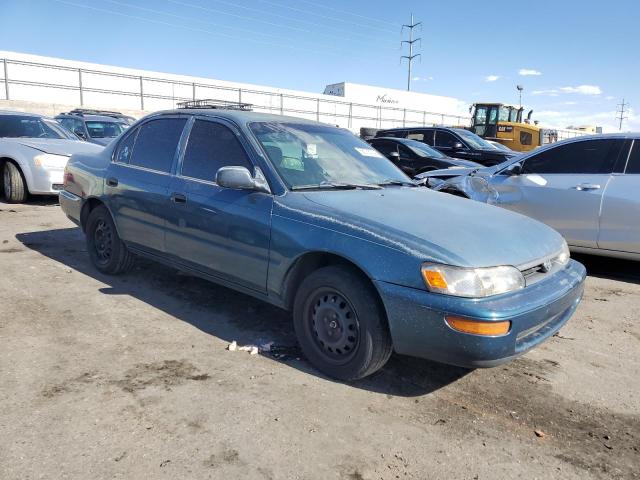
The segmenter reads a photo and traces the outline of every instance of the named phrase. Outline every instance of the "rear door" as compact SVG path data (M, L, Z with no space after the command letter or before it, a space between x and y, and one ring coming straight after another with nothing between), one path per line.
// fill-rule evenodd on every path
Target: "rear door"
M561 233L570 245L597 248L600 209L603 194L612 175L619 154L622 148L623 140L617 139L599 139L578 141L554 147L527 158L524 162L521 175L494 177L492 182L498 192L497 204L534 218L547 224Z
M611 179L604 193L600 221L600 228L597 247L605 249L625 252L640 253L640 139L627 141L631 149L623 149L621 156L625 161L626 167L623 174L614 174Z
M185 117L176 116L153 119L144 123L128 133L119 144L115 152L114 160L109 166L105 179L105 193L120 236L125 241L142 249L157 252L165 252L165 218L169 205L168 191L171 180L171 174L186 121Z
M167 225L167 251L176 260L202 272L257 291L265 292L266 288L273 196L267 193L225 188L218 185L215 181L217 170L224 166L244 166L254 173L254 166L248 154L248 145L236 127L228 123L205 118L197 118L192 125L177 175L171 186L169 195L171 199Z

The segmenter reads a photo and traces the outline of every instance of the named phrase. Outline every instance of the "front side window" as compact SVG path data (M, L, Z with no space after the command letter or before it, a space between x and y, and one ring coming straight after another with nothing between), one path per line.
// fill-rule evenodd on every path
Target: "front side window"
M2 115L0 118L0 137L9 138L39 138L62 139L78 139L68 134L57 122L38 117L15 115Z
M369 145L349 132L333 127L322 125L298 123L260 122L250 124L251 130L264 149L271 162L283 180L291 189L328 186L332 184L374 184L395 181L407 182L409 178L381 154Z
M408 140L405 144L411 150L420 157L446 158L446 155L422 142Z
M603 140L596 140L580 141L558 146L547 150L525 160L523 167L523 173L542 174L607 174L612 172L623 142L623 140L605 139Z
M478 125L483 125L486 123L487 115L487 107L485 106L479 106L481 107L476 107L475 114L475 123Z
M129 164L154 170L164 172L170 172L184 126L186 122L186 118L162 118L149 121L141 126L138 133L132 153L129 158Z
M382 153L387 156L394 152L398 151L396 143L389 141L376 141L372 142L372 146Z
M215 181L216 174L219 168L226 166L242 166L251 170L252 166L240 142L231 129L219 123L201 120L196 120L191 130L183 161L181 174L186 177L210 181Z
M640 140L636 139L633 144L633 146L629 156L627 164L625 173L630 174L640 174Z
M438 130L436 133L435 141L435 145L438 147L452 148L456 143L460 143L460 140L454 135L446 131L442 131Z

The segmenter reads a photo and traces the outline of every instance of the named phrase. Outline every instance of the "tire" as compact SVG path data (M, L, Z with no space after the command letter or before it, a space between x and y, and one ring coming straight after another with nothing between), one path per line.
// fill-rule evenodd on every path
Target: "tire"
M21 203L26 201L28 196L28 191L23 177L18 167L10 161L6 161L4 164L3 173L3 185L4 197L8 203Z
M103 273L113 275L121 274L128 271L132 268L134 261L134 255L128 251L125 245L119 237L113 220L107 208L103 206L97 206L89 215L86 227L86 243L90 258L94 266Z
M328 376L344 381L352 381L368 376L383 367L392 353L392 343L388 329L385 316L376 291L362 276L352 269L342 266L328 266L314 272L304 279L295 297L293 314L295 331L303 353L313 366Z

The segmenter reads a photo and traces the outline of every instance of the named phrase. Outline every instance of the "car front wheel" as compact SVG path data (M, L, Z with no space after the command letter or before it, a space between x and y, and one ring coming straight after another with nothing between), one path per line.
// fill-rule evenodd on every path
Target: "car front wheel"
M352 269L344 266L328 266L315 271L304 280L297 293L294 304L294 327L303 352L308 360L319 370L329 376L344 381L356 380L367 376L382 368L392 353L392 344L384 313L377 293L368 281Z
M126 246L119 237L113 220L107 208L103 206L98 206L90 214L86 226L86 237L87 249L91 260L95 267L100 271L107 274L119 274L127 272L133 265L134 259L134 255L128 251Z
M28 193L24 179L18 167L10 161L6 161L4 164L3 173L3 182L4 196L7 202L12 203L21 203L27 200Z

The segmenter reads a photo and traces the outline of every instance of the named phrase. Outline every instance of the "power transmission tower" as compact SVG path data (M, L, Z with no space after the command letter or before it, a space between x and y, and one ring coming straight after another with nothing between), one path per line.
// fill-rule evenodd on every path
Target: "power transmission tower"
M615 112L620 115L615 118L620 121L619 122L619 128L620 132L622 130L622 126L623 120L627 119L628 117L624 115L625 111L625 107L629 107L629 103L625 103L625 101L623 97L622 102L622 103L616 106L621 108Z
M401 56L401 61L403 59L407 59L408 63L407 91L410 91L411 87L412 71L412 63L414 59L421 56L420 52L414 55L413 50L414 43L421 42L421 38L413 38L413 30L417 27L422 25L422 22L414 22L414 17L411 13L411 20L410 24L403 24L402 28L402 32L404 32L405 26L409 31L409 40L401 40L401 45L406 43L409 47L409 55L405 55Z

